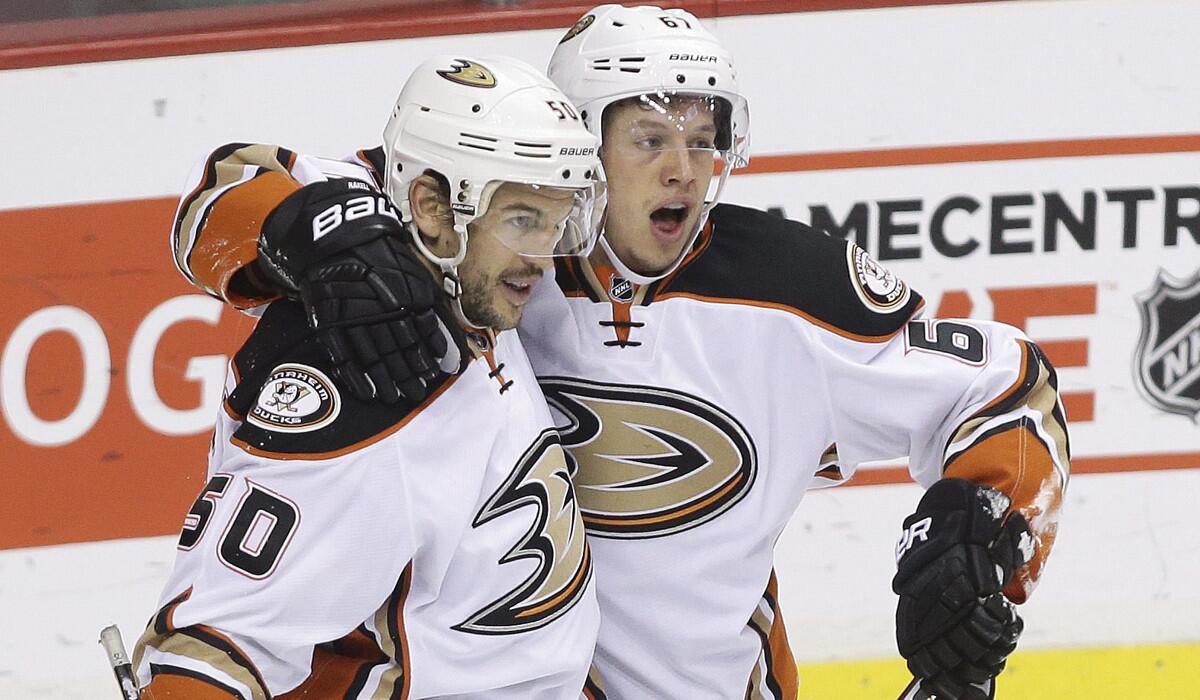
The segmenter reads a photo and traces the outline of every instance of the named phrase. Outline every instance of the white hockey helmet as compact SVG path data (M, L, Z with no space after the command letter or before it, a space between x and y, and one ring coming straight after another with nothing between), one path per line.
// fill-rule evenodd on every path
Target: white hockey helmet
M598 182L598 140L583 127L576 111L558 88L534 68L516 59L497 57L479 58L449 55L427 59L413 73L401 91L384 132L385 190L395 204L422 254L442 268L448 292L457 298L457 266L466 254L468 225L486 212L493 192L504 182L573 191L574 205L566 220L558 224L558 235L553 247L524 248L518 238L500 240L513 251L529 256L579 255L589 252L597 237L604 208L604 185ZM461 240L455 257L440 258L427 248L413 223L408 191L411 181L432 170L448 180L455 228Z
M710 208L715 205L731 170L746 165L749 159L749 111L746 99L740 94L736 74L730 54L693 14L679 9L666 10L653 6L627 7L610 3L590 10L563 36L550 61L548 74L578 108L587 128L599 138L603 138L604 112L611 104L630 98L639 98L646 106L661 111L677 96L699 97L709 101L716 117L717 135L713 152L718 168L707 191L704 206L688 244L673 265L651 278L632 272L612 252L602 237L600 241L621 273L636 282L644 284L669 274L680 262L706 220Z

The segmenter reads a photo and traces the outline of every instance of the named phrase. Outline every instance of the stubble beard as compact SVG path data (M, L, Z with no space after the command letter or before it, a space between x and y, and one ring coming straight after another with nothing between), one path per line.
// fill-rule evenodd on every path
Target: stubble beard
M523 307L516 307L512 313L507 315L499 309L510 306L499 294L502 277L515 273L525 276L542 273L535 266L526 268L508 269L493 277L477 278L466 276L461 280L463 288L461 300L462 309L468 320L475 325L490 328L496 331L509 330L517 326L523 314Z

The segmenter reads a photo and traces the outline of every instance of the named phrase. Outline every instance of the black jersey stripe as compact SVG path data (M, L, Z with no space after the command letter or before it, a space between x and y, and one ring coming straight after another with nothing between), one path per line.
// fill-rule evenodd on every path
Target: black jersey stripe
M230 696L239 700L250 700L234 688L218 681L211 677L191 669L175 665L150 663L151 680L159 676L177 676L189 678L211 686L222 692L226 693Z

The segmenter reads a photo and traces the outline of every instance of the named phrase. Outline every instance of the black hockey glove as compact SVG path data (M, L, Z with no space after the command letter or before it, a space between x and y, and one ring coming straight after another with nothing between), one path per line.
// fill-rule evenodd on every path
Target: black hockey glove
M1033 541L1027 522L1018 511L1006 515L1011 500L998 490L959 479L944 479L934 484L923 496L915 513L906 518L897 550L897 573L891 586L899 596L896 619L898 649L923 690L942 700L986 700L991 680L1003 669L1008 655L1014 650L1024 625L1011 602L1000 592L1014 574L1027 560Z
M463 334L429 271L417 260L396 213L386 196L360 181L341 179L312 183L289 195L266 219L259 242L258 268L288 296L303 302L309 323L334 361L336 378L360 400L377 398L389 404L404 399L415 404L426 397L429 384L443 371L458 372Z

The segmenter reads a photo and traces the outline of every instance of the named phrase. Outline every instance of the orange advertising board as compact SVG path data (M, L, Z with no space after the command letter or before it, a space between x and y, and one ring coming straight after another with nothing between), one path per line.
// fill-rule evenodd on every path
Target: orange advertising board
M0 423L0 549L171 533L176 529L203 480L210 430L228 357L253 326L253 320L195 292L172 266L167 240L175 200L171 198L7 211L0 211L0 243L5 251L0 284L4 304L0 319L0 393L4 418Z

